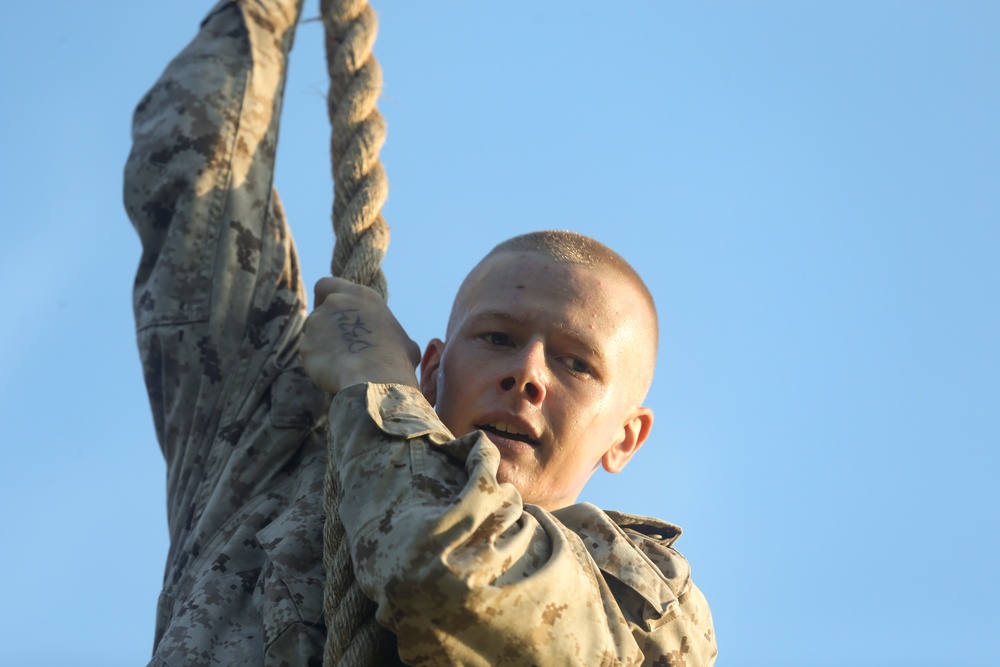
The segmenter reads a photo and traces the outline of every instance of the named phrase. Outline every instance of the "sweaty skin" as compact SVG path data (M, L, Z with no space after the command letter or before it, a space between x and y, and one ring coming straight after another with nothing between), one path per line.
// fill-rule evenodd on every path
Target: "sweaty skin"
M406 664L437 665L712 665L716 651L710 611L682 556L672 548L680 529L653 519L609 513L575 499L598 465L617 473L650 433L652 413L639 405L645 390L642 365L652 359L648 302L617 274L549 258L535 251L503 251L486 259L466 282L453 311L447 341L432 340L421 360L421 393L413 388L416 348L376 293L335 280L317 285L318 307L307 326L303 348L306 366L338 393L329 408L329 452L338 483L339 506L359 586L376 602L378 621L398 636L400 656Z
M446 426L457 436L482 429L502 453L498 481L512 482L527 502L552 510L572 504L597 467L618 473L647 439L652 423L652 411L640 405L646 389L636 384L637 369L652 357L651 316L644 301L629 282L608 271L555 260L539 252L501 252L480 265L469 289L456 302L448 341L431 340L421 362L421 389ZM332 393L361 382L394 382L415 386L416 347L376 292L336 279L325 279L316 285L316 310L307 323L302 352L306 370L320 386Z

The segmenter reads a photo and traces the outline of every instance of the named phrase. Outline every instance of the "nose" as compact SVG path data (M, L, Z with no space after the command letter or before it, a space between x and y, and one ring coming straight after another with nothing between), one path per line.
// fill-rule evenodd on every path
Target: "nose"
M506 394L518 398L524 398L534 405L540 405L545 399L548 370L544 347L541 341L535 341L522 348L514 359L510 367L502 376L498 383L498 392L502 395Z

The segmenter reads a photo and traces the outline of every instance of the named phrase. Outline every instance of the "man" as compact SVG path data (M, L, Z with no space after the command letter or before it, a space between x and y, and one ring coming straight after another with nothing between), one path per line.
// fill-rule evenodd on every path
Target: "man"
M704 665L714 661L715 645L708 604L690 580L686 561L670 547L680 530L659 521L606 512L574 501L597 467L618 473L647 439L653 413L641 405L651 380L658 328L652 300L643 282L620 257L592 239L567 232L539 232L500 243L468 276L455 299L446 341L432 340L421 360L420 391L414 370L420 355L375 291L335 279L321 280L301 348L307 371L322 388L337 395L330 408L330 451L340 475L340 509L364 592L378 602L378 620L398 635L400 656L411 664L623 664Z
M330 397L305 376L298 357L306 302L293 245L272 180L285 67L301 5L297 0L223 0L208 14L197 37L172 63L137 107L125 180L125 204L144 246L135 286L137 332L157 433L167 463L169 550L151 665L318 664L326 632L322 618L322 498L326 451L323 434ZM463 288L445 342L435 341L423 359L423 387L460 439L453 440L414 388L412 345L361 288L345 288L332 278L319 287L325 305L311 325L307 359L331 370L316 375L326 389L342 389L330 411L343 497L341 511L352 545L358 577L379 605L379 619L399 636L399 655L408 664L591 664L663 660L663 664L705 664L714 653L710 617L682 559L668 547L677 531L571 504L597 459L612 469L624 464L647 436L651 417L621 382L606 401L575 400L593 394L535 379L517 388L538 403L538 411L483 413L473 397L485 397L477 369L490 361L459 335L481 319L494 272L512 271L508 251L483 264ZM515 249L529 274L571 274L553 282L603 294L604 281L571 263L547 261ZM605 411L628 416L628 434L601 455L587 424L605 428ZM478 337L498 349L516 349L536 364L542 349L498 327ZM558 358L566 372L603 382L603 367L579 351ZM597 349L584 333L602 322L571 321L564 338ZM350 350L329 349L341 339L323 336L324 316ZM638 304L615 280L610 295L630 299L625 316ZM590 442L583 457L572 456L576 442ZM662 540L642 536L651 530L663 531ZM546 303L558 308L558 293Z

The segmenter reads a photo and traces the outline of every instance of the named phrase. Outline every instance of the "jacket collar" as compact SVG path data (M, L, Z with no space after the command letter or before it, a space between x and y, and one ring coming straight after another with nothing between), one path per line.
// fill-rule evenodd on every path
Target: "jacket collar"
M648 624L663 616L678 599L678 593L686 588L690 576L686 562L671 546L681 534L681 529L675 525L656 519L616 512L606 512L588 503L581 503L552 512L564 525L578 535L602 572L632 590L646 603L633 610L638 619Z

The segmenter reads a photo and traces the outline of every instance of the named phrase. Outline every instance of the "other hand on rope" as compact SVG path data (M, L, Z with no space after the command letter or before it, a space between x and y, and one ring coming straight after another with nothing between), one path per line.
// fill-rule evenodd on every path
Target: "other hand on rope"
M337 277L327 277L318 281L314 289L316 307L307 320L300 350L305 370L319 387L333 394L348 386L365 382L394 383L417 386L415 369L420 360L419 346L410 339L379 293L372 289Z

